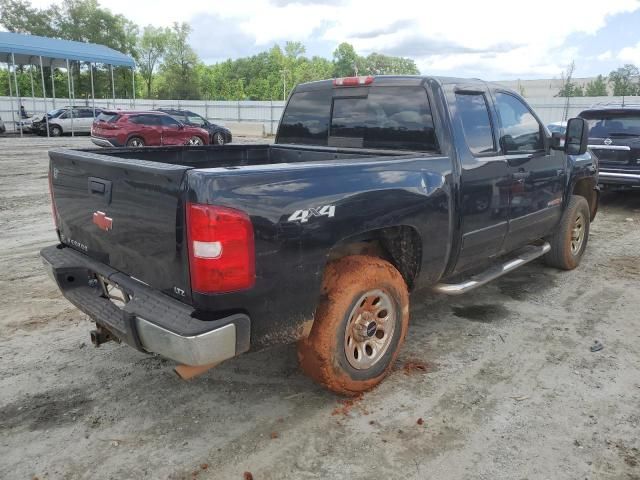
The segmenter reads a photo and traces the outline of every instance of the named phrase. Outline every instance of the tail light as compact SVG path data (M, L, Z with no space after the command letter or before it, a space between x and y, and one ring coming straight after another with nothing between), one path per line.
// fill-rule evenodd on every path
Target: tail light
M249 217L243 212L229 208L203 204L187 203L186 216L191 286L192 290L201 293L221 293L251 288L255 282L255 254L253 226Z
M51 204L52 214L56 230L60 229L59 228L58 211L55 202L53 186L53 172L55 169L55 167L50 167L48 177L49 188Z
M353 77L349 77L337 78L333 80L333 86L358 86L369 85L373 82L374 78L373 76L357 76Z

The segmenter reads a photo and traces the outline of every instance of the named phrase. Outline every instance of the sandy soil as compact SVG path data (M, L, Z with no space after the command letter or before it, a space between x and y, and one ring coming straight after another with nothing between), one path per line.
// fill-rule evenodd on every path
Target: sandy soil
M111 343L94 350L89 341L90 321L64 300L44 273L38 257L39 248L55 242L47 191L47 149L52 145L88 146L88 139L0 139L0 410L0 479L215 479L242 479L245 471L260 479L364 478L505 479L640 479L640 247L640 193L605 195L582 266L573 272L558 272L537 262L459 299L422 295L413 297L409 332L395 371L381 386L358 401L345 402L312 383L298 370L294 345L234 358L190 383L174 376L171 362ZM589 348L597 338L605 348L594 354Z

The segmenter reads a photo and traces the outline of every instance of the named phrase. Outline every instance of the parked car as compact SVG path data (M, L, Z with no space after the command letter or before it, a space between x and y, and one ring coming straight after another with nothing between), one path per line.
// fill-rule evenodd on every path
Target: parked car
M409 292L430 289L445 295L460 295L541 256L552 267L570 271L580 263L598 205L597 170L587 147L587 123L581 118L569 120L566 147L559 146L520 94L479 80L409 76L345 78L297 85L287 103L274 144L189 148L85 150L51 150L49 174L54 217L59 243L40 251L46 268L66 298L97 322L91 338L95 346L114 339L146 352L155 352L183 364L176 369L185 378L243 352L298 340L298 357L304 371L324 386L340 394L355 395L378 384L390 371L409 328Z
M33 121L32 126L33 131L41 135L47 135L47 124L50 136L57 137L64 134L79 133L90 133L92 124L94 119L94 109L89 107L73 106L69 106L61 108L55 109L46 114L47 120L44 115L39 119ZM97 117L102 110L96 107L95 114Z
M93 143L100 146L109 147L136 147L170 145L204 145L209 143L209 134L207 130L182 124L169 115L161 112L131 111L103 111L97 118L93 125L91 133Z
M168 114L186 125L194 126L206 129L209 132L211 144L221 145L232 142L232 135L230 130L222 126L210 122L206 119L198 114L187 110L175 109L161 108L157 110Z
M589 140L589 147L596 156L598 160L600 170L599 181L602 186L608 188L640 188L640 105L623 107L622 105L614 106L610 105L582 111L579 116L587 121L590 127Z
M15 122L16 128L19 132L21 129L23 133L31 133L35 131L33 127L34 122L40 121L43 117L42 113L39 115L37 114L23 119L19 119Z

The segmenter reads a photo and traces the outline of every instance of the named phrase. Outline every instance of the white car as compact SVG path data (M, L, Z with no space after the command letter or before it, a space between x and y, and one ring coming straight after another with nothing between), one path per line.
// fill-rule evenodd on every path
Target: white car
M94 118L94 112L93 108L87 107L64 107L64 108L53 110L47 114L49 130L50 135L56 137L64 134L77 133L90 133ZM34 129L40 133L46 135L46 123L44 117L34 125ZM95 116L100 115L101 109L95 109Z

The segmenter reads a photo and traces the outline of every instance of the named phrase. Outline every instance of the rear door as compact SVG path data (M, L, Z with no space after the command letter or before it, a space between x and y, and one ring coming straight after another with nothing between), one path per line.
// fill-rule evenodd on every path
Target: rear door
M505 242L505 250L509 251L549 234L560 219L565 189L567 166L567 158L564 152L549 148L545 128L525 102L515 94L506 91L496 90L494 94L496 108L501 128L500 132L500 146L506 158L511 177L511 195L508 232Z
M120 158L80 151L52 150L49 154L54 203L59 219L58 226L62 242L87 255L170 295L183 300L188 299L188 262L184 241L182 183L189 167L177 165Z
M134 126L129 131L128 138L137 137L142 138L146 146L158 146L162 145L162 129L160 115L144 114L130 116L128 122Z
M450 102L454 128L458 138L466 140L456 145L462 168L461 177L462 229L463 235L462 246L456 268L460 270L498 255L501 251L508 227L511 184L510 170L505 157L498 146L496 113L492 105L488 91L474 84L471 88L460 87L450 94Z

